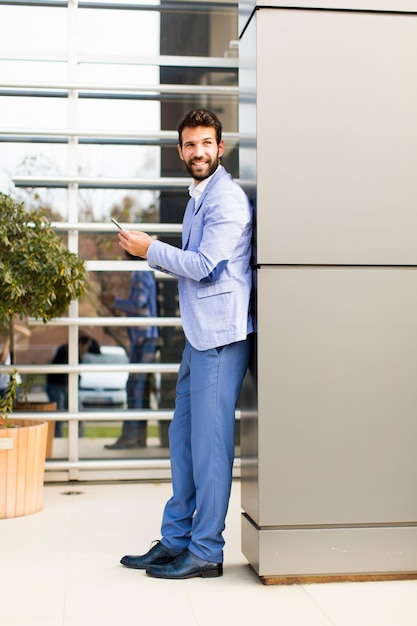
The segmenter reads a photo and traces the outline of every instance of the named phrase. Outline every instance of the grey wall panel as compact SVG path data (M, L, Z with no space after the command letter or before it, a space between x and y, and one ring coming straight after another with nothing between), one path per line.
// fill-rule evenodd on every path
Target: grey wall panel
M239 152L240 178L249 181L256 182L257 175L256 170L256 18L249 25L239 49L239 85L242 95L239 101L239 115L240 145ZM247 513L255 519L259 519L258 434L257 401L257 345L253 345L252 360L249 375L245 378L241 400L240 441L241 447L241 494L242 506ZM254 291L256 294L256 269L254 275ZM256 261L256 246L253 254ZM256 297L254 303L256 309Z
M335 575L366 575L371 576L376 574L415 573L417 560L417 527L340 528L266 529L259 531L244 514L242 520L242 539L245 555L260 577L325 577Z
M345 9L352 11L385 11L408 12L417 12L417 0L317 0L287 0L283 3L282 0L268 0L267 6L279 8L306 9L344 10ZM239 33L242 33L252 14L261 5L255 0L241 0L239 3Z
M417 89L416 70L417 48L417 16L384 14L264 9L256 12L257 47L258 257L260 263L353 264L417 264L417 117Z
M256 364L254 362L244 381L240 402L241 411L240 426L241 460L241 498L242 506L248 515L255 519L259 519L259 490L258 437L257 387L256 378ZM256 345L253 351L253 361L256 361Z
M241 164L246 178L257 182L257 283L258 335L256 380L242 407L242 550L258 574L265 577L294 576L370 575L417 572L417 456L414 449L417 438L417 208L417 80L417 15L399 12L417 9L417 0L394 3L390 0L369 2L308 1L265 8L257 7L246 26L240 45L241 127Z
M257 135L256 120L256 48L257 50L256 39L257 35L256 26L257 22L256 17L249 23L244 39L240 42L239 51L239 88L240 92L239 105L239 132L240 136L239 153L239 175L241 180L245 180L256 183L257 178L256 163L256 139Z
M409 495L417 493L417 357L417 269L315 268L278 268L261 268L258 279L259 300L265 303L259 309L258 353L259 518L253 521L260 526L417 523L417 498Z
M284 0L268 0L267 6L254 0L241 0L239 3L239 32L242 32L253 11L257 8L266 6L280 8L307 9L346 10L369 11L398 11L410 12L417 11L417 0Z

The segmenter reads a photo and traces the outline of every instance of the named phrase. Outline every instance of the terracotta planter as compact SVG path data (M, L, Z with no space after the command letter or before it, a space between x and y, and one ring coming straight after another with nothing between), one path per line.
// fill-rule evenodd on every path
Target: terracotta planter
M0 519L29 515L39 511L42 507L42 503L46 449L48 425L46 421L34 420L11 419L12 428L0 428Z

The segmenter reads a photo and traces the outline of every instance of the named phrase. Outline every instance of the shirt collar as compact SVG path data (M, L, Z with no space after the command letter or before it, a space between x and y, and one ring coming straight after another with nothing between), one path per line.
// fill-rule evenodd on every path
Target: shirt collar
M220 166L220 163L215 172L207 178L203 180L196 185L194 180L188 189L190 196L194 198L196 207L205 189L212 178L218 170Z

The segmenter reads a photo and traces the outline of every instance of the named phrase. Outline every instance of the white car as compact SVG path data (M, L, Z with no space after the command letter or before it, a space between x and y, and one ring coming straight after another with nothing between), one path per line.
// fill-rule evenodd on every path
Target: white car
M109 409L123 409L127 408L127 395L126 386L129 374L126 372L84 372L80 374L79 389L79 404L80 410ZM100 346L100 354L90 353L86 353L83 359L83 364L108 364L121 365L129 363L129 359L125 350L119 346Z

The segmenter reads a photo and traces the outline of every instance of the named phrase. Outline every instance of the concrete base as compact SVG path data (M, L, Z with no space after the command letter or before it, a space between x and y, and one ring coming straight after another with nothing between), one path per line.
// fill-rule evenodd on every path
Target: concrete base
M247 515L242 514L242 540L243 552L253 568L265 584L285 584L315 582L412 579L417 578L417 526L370 526L326 528L287 527L262 529L252 522Z

